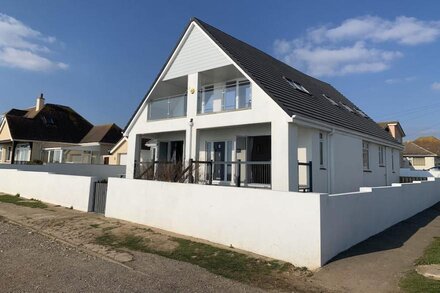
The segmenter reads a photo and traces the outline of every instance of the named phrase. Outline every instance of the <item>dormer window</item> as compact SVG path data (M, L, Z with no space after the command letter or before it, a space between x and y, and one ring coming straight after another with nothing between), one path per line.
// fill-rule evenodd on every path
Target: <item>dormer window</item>
M290 84L290 85L296 89L306 93L310 95L312 94L304 87L304 86L297 82L293 81L290 79L286 77L283 78Z

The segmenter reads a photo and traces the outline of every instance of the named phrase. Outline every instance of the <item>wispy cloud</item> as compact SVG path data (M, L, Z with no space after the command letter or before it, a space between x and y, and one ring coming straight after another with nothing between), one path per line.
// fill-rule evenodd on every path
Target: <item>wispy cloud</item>
M372 16L363 17L347 19L338 26L323 26L311 28L306 32L305 36L291 40L279 39L274 41L274 49L277 57L290 64L305 70L310 74L319 76L328 75L342 75L354 73L375 72L383 71L389 68L394 60L403 57L403 53L399 50L381 49L378 44L386 42L402 45L411 46L435 41L440 35L440 21L423 21L410 17L401 16L392 21Z
M440 82L435 82L431 84L431 87L433 90L440 91Z
M27 26L13 17L0 13L0 66L14 68L18 68L33 71L48 71L60 69L67 69L68 65L64 63L51 60L46 56L51 53L51 51L48 46L57 42L56 38L51 36L46 36L39 32Z
M392 85L393 84L397 84L411 82L417 79L416 78L415 76L408 76L410 77L394 78L387 79L386 78L385 83Z

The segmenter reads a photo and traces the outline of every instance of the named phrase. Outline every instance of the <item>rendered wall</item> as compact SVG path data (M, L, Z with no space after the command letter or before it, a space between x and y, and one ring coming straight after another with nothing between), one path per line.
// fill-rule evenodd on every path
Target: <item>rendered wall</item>
M106 216L122 219L151 226L186 235L204 239L214 242L250 251L259 254L314 268L320 267L320 229L319 210L320 195L289 192L280 192L268 190L172 183L152 181L110 178L109 182L106 209Z
M420 183L396 184L392 186L384 187L362 188L360 192L329 195L325 195L321 197L321 227L322 263L324 264L339 253L364 240L390 227L395 224L412 216L430 207L440 201L440 181L433 178L429 178L430 181Z
M0 169L0 192L16 195L17 193L26 198L34 198L46 202L76 209L82 211L90 211L92 206L91 202L94 184L97 178L91 177L52 174L41 172L23 171Z

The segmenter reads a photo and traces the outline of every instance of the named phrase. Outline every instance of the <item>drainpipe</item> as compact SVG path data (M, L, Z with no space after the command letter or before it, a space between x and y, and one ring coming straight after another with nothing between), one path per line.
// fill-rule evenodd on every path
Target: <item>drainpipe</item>
M189 143L188 141L189 145L188 145L189 147L189 159L192 159L192 133L194 124L193 119L192 117L189 122L189 128L190 126L189 133Z

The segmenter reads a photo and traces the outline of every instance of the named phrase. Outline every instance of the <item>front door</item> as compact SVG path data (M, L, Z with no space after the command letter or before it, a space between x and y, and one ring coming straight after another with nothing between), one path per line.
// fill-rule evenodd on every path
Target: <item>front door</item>
M225 142L214 142L214 160L215 164L214 162L213 178L215 180L223 181L225 178L225 164L219 164L219 162L224 162L225 160Z

